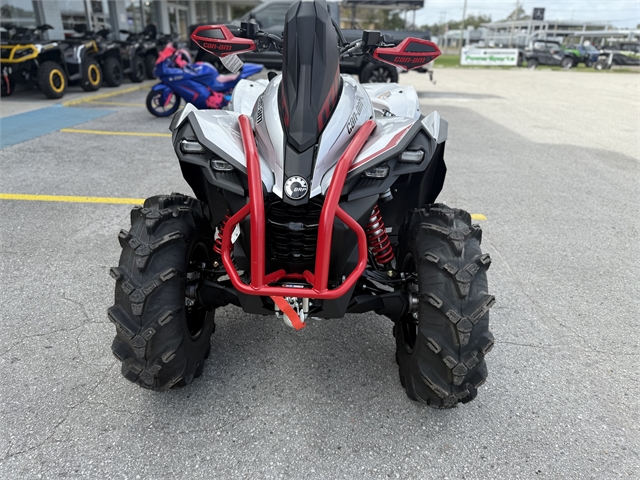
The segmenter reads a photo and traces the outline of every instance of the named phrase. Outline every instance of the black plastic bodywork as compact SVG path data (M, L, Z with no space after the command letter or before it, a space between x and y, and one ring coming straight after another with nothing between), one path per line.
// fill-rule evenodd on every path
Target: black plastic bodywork
M378 204L394 249L397 245L400 227L407 211L434 202L442 188L446 171L444 160L445 142L439 143L429 134L421 121L417 121L399 145L365 166L387 164L390 168L389 176L382 180L364 178L362 169L354 172L348 177L339 205L364 228L368 222L373 208ZM209 205L212 226L220 225L226 214L234 214L246 205L248 196L246 170L237 168L230 172L217 172L212 169L210 159L222 157L210 148L197 124L191 125L188 116L174 132L173 141L183 174L198 199ZM298 273L306 269L313 270L315 258L309 257L309 252L314 251L317 239L315 235L319 208L325 198L315 196L307 205L285 206L282 199L271 193L263 192L267 224L266 271L271 272L281 268ZM371 294L356 287L352 293L335 300L311 301L311 315L323 318L340 318L350 311L356 312L372 310L392 318L407 308L406 299L400 298L398 292L379 298L369 298ZM337 286L357 265L357 238L340 220L335 219L330 261L329 288ZM250 226L248 219L240 224L241 234L234 246L233 258L238 270L247 272L250 264ZM274 313L273 302L270 298L246 295L236 292L239 303L247 313L269 315ZM181 140L197 141L207 147L207 152L200 154L186 154L180 150ZM421 150L425 152L424 159L418 164L399 162L399 155L406 150ZM391 191L393 200L380 202L380 195L387 190ZM274 244L274 240L287 242L280 248ZM286 217L287 208L291 215Z
M293 5L286 15L284 32L283 77L280 87L280 109L288 144L300 152L304 151L318 143L318 138L337 103L340 86L338 35L326 9L318 2L301 2Z

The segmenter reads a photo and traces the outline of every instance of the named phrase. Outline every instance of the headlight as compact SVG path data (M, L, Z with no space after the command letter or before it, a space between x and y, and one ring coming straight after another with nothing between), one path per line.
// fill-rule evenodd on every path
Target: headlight
M180 146L182 153L205 153L205 147L198 142L194 141L182 140Z
M226 161L218 159L212 159L211 162L211 166L214 171L223 172L229 172L235 169L234 168L234 167Z
M389 165L380 165L371 168L365 171L364 174L365 178L383 179L387 177L389 173Z
M423 161L424 155L424 151L420 150L414 151L408 150L403 152L400 156L400 162L407 163L419 163Z

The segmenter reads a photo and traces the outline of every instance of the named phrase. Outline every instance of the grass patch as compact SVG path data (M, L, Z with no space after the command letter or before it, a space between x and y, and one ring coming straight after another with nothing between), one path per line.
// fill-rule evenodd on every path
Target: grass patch
M518 68L526 68L526 61L522 67L510 66L460 66L460 56L457 54L440 55L434 62L434 67L439 68L446 68L483 69L497 69L508 70ZM592 67L588 68L582 63L575 67L571 68L569 71L589 72L598 73L605 73L609 72L620 73L640 73L640 68L636 68L614 67L609 70L596 70ZM538 65L537 69L557 71L562 71L566 70L558 66L554 66Z

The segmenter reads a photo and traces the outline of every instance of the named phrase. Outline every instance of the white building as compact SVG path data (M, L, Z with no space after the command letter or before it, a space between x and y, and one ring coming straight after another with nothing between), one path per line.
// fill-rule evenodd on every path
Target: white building
M92 30L108 27L114 32L120 30L141 31L148 23L154 23L159 33L176 34L184 40L188 37L188 26L200 23L221 23L230 21L239 7L251 7L259 4L261 0L189 0L185 1L171 0L0 0L0 19L3 27L9 24L21 26L31 26L48 24L55 28L47 32L49 39L60 39L73 34L75 30L85 28Z

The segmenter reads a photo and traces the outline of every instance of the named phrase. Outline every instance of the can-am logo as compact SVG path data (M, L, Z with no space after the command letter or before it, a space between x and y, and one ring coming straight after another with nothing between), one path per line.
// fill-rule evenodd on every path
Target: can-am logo
M308 183L303 177L299 176L291 176L286 182L284 186L284 190L287 196L295 200L303 198L307 194L308 188Z
M203 42L202 45L203 48L211 50L230 51L232 50L232 45L228 44L215 43L207 42Z
M358 119L364 108L364 104L361 98L358 98L358 101L354 110L352 114L348 120L346 125L348 134L352 134L351 133L357 124Z

